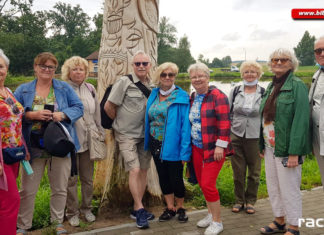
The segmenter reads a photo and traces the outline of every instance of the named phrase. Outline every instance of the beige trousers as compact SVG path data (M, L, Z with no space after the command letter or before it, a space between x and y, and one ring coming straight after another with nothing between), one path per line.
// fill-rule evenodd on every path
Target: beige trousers
M302 217L302 198L300 190L301 180L301 165L296 167L292 168L283 167L281 162L282 158L274 156L273 149L266 147L265 152L265 162L266 178L267 188L272 209L273 213L275 217L286 217L286 221L291 225L298 226L298 219Z
M68 179L70 175L71 169L71 159L68 157L63 158L57 157L53 157L51 158L36 158L32 160L31 166L34 172L35 173L29 176L22 170L21 188L20 193L21 200L19 212L18 216L17 227L23 229L30 229L32 226L32 222L34 209L34 205L35 197L39 187L39 185L44 173L47 164L47 170L51 191L50 208L51 222L62 223L64 218L64 211L66 202L67 192Z
M324 187L324 156L321 156L320 153L320 147L319 140L320 142L319 135L319 131L318 127L314 127L313 130L313 150L316 157L320 172L321 176L321 179L323 187ZM313 124L314 126L316 125L314 124Z
M78 188L78 175L79 175L80 180L81 184L81 188L82 200L80 209L81 213L85 213L92 210L92 205L91 207L93 192L93 182L94 162L90 160L89 150L77 154L77 162L78 172L77 176L69 177L68 186L68 190L66 206L67 207L66 214L68 219L75 215L80 215L79 211Z

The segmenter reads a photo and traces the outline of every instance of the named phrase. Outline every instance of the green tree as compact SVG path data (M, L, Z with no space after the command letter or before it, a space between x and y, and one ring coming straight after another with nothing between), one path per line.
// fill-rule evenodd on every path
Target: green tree
M180 38L178 47L176 51L176 59L175 63L178 65L180 73L181 72L186 72L187 69L190 64L195 63L195 61L191 54L190 49L190 43L187 36L185 35L181 38Z
M224 67L224 65L222 61L223 60L221 60L216 57L212 60L211 67L215 68L219 68Z
M198 59L198 61L207 65L208 66L210 66L210 62L208 58L205 59L203 55L201 54L199 54Z
M54 35L63 35L66 43L67 42L77 36L86 36L89 32L89 23L90 18L82 9L79 4L73 7L69 4L58 2L52 7L56 10L50 10L48 14L48 19L51 24L50 29L54 30Z
M225 56L227 57L222 58L222 62L224 67L230 67L232 62L232 60L230 56Z
M305 31L305 32L301 40L298 44L294 49L296 56L300 62L302 66L314 65L315 63L315 59L313 49L314 47L315 37L310 35L308 31Z
M166 17L162 17L159 22L159 31L157 36L158 42L158 64L160 64L167 61L174 61L174 53L175 51L173 47L176 44L177 40L176 35L177 29L176 31L176 27L169 23L169 19Z

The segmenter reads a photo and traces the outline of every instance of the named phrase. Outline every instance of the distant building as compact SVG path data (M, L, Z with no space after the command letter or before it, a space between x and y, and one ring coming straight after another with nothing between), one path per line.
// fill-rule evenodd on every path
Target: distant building
M95 51L85 58L88 61L89 65L89 77L97 77L98 75L98 59L99 51Z

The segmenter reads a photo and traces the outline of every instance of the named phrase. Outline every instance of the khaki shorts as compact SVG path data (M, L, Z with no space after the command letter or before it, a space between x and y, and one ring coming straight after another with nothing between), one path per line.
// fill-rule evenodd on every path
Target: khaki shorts
M115 138L118 143L119 147L119 156L123 158L124 162L125 169L126 171L130 171L131 169L138 168L147 170L150 166L151 156L150 152L144 150L144 139L142 138L135 138L126 136L115 131L114 134L115 134Z

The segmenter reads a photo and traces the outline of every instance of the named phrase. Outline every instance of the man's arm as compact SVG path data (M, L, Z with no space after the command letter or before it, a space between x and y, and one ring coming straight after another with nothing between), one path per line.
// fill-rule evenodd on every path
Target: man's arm
M107 100L104 106L104 109L107 115L113 120L115 119L116 115L116 111L117 105L116 105L113 103Z

